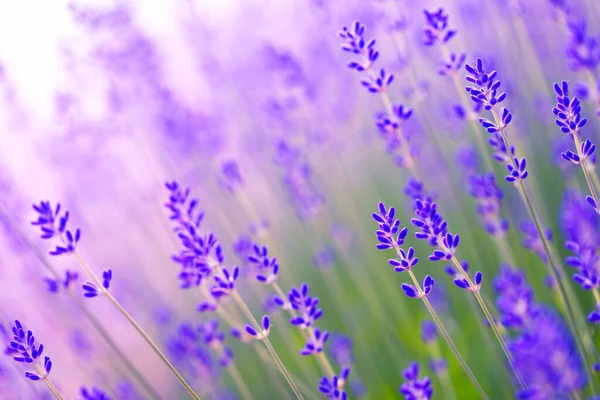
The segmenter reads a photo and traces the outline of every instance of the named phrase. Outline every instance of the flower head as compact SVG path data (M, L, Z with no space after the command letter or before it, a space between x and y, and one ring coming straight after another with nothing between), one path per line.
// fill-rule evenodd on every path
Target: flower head
M31 330L26 331L19 320L15 320L15 324L12 328L13 337L9 345L8 351L16 362L36 365L36 372L26 371L25 376L32 381L36 381L46 379L50 372L52 367L52 363L49 357L45 356L42 363L40 363L44 348L43 344L36 345L34 336Z
M433 394L433 387L430 378L426 377L419 379L419 363L413 362L406 370L402 371L402 375L405 380L403 384L399 387L399 392L404 396L405 400L428 400L432 398Z
M423 43L428 46L432 46L439 42L446 43L458 32L453 29L449 29L448 24L449 17L442 7L435 10L424 10L425 20L426 18L426 24L424 27L424 31L425 37Z
M346 400L347 396L346 392L343 390L346 382L350 373L350 367L343 367L341 370L339 375L334 375L330 378L323 376L321 379L319 387L320 392L324 394L327 398L331 399L342 400Z
M79 228L73 231L67 229L67 225L69 217L68 211L61 215L61 207L59 202L53 209L49 201L41 201L39 205L33 205L34 210L39 214L37 220L31 222L32 225L40 227L42 239L47 239L58 238L62 244L56 246L54 250L50 251L50 255L60 255L74 252L81 237L81 232Z

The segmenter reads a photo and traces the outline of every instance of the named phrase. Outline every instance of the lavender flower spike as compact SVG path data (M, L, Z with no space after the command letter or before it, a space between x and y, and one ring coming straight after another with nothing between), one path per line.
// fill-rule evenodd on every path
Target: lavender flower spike
M343 367L341 370L339 375L334 375L330 378L323 376L320 382L319 390L329 399L342 400L347 400L347 394L344 390L344 387L350 373L350 367Z
M45 381L47 385L57 399L64 399L48 377L52 368L52 362L49 357L45 356L42 363L42 356L44 349L43 344L36 345L34 336L31 330L26 331L19 320L15 320L15 324L12 328L12 332L13 336L5 353L13 356L14 361L21 363L31 364L35 366L36 372L26 371L24 376L33 381L37 381L41 380Z
M50 251L50 254L55 256L74 252L77 245L81 237L81 230L77 228L74 232L66 229L69 216L68 210L63 214L60 213L61 207L59 202L54 209L48 201L41 201L39 205L33 205L34 210L39 214L37 220L31 222L32 225L40 227L42 239L49 239L58 238L62 244L56 246L54 250Z
M419 367L418 363L414 362L407 369L402 372L405 382L400 386L399 391L404 397L405 400L430 400L433 395L433 389L431 381L429 377L424 377L419 380Z
M567 82L564 80L561 84L555 83L553 87L556 94L557 104L553 109L553 113L556 117L555 121L563 133L569 134L572 138L575 146L576 153L570 150L566 150L561 155L565 160L577 165L580 165L585 177L591 196L587 196L588 203L595 209L597 213L600 213L598 192L598 188L593 184L599 180L594 169L589 169L585 162L594 154L596 146L588 139L581 141L580 134L580 129L586 125L587 120L581 117L581 106L578 97L569 98L569 88Z
M411 268L417 264L418 260L414 255L414 249L410 247L407 252L400 248L403 243L408 231L406 227L400 228L400 221L395 218L395 207L386 208L381 201L378 205L378 212L372 214L372 218L378 223L378 229L376 235L379 242L376 247L380 250L385 250L393 248L399 258L387 260L389 264L395 266L396 272L408 272L413 284L402 283L401 287L407 297L418 298L422 300L446 342L452 350L464 371L476 388L483 399L488 398L449 335L443 324L427 297L432 291L434 280L429 274L425 276L422 289ZM418 238L428 240L432 246L436 246L441 242L445 242L452 250L446 248L443 254L436 254L442 258L446 258L448 254L454 260L453 254L459 243L459 235L450 235L446 237L446 221L437 213L435 203L431 203L431 197L427 196L427 201L416 200L419 218L413 219L413 224L422 230L414 235ZM419 383L411 381L400 391L409 399L418 399L430 397L415 397ZM422 187L418 187L419 192L424 192ZM445 237L440 240L441 235Z

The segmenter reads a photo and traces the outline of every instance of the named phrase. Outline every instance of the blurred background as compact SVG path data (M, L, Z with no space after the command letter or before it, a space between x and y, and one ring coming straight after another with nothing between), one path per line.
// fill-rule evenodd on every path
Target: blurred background
M447 44L450 51L466 53L469 65L478 56L499 73L513 117L509 134L521 155L527 155L531 193L562 260L573 219L587 218L590 238L596 240L598 220L585 203L586 186L578 168L559 159L571 140L554 125L552 83L566 79L582 101L586 138L598 140L596 69L577 67L567 53L577 36L567 21L587 20L586 39L599 36L600 4L594 0L455 0L419 1L397 0L347 1L320 0L108 1L0 1L0 208L2 219L0 263L0 318L7 329L17 318L33 331L54 362L51 378L67 399L79 398L80 386L99 386L115 399L152 398L130 369L132 364L162 399L188 398L175 379L129 324L103 299L82 299L78 283L67 292L50 293L46 279L77 269L81 282L88 279L72 257L48 257L50 246L30 223L36 216L31 205L45 199L70 210L70 225L82 229L79 251L97 274L110 267L114 275L111 292L165 351L198 393L209 399L245 398L209 349L192 361L181 343L181 326L206 322L215 315L196 311L203 294L194 289L180 289L179 267L171 258L181 247L163 203L169 199L164 183L173 180L191 189L205 215L203 226L222 242L226 266L240 265L239 291L255 316L272 315L272 344L309 399L322 397L317 388L322 374L315 359L299 355L304 339L272 301L272 290L257 282L246 258L252 242L267 246L281 266L279 282L284 292L306 281L324 313L318 325L332 334L326 349L335 366L353 364L347 388L350 398L397 399L402 370L415 360L432 379L436 398L449 398L428 364L434 353L421 339L421 323L430 317L419 300L407 298L399 287L410 280L387 264L388 255L376 251L375 224L370 217L380 200L397 208L403 225L410 225L413 201L403 193L409 176L378 131L374 121L384 109L379 98L360 85L361 76L346 66L352 55L341 51L338 30L358 19L366 25L365 37L377 39L378 67L396 75L388 93L391 99L414 110L403 129L414 150L423 183L435 198L452 231L461 235L460 259L470 261L472 271L484 272L483 297L493 304L495 296L491 283L501 264L510 260L525 273L539 303L556 305L543 263L536 254L540 241L526 232L529 217L516 191L504 181L505 167L494 164L498 186L503 190L503 215L510 221L505 250L500 250L482 224L469 191L468 175L486 170L474 136L488 136L461 102L464 89L438 73L443 50L423 44L424 9L444 8L457 35ZM511 392L490 366L499 349L483 336L466 292L456 289L440 264L426 260L432 250L414 239L411 225L408 241L422 261L414 270L420 280L428 273L437 280L430 298L464 357L492 398L512 398ZM237 368L256 399L293 398L277 369L250 345L229 336L229 326L220 321ZM27 381L22 375L23 367L7 357L0 359L0 397L4 399L50 399L44 384ZM478 398L443 341L435 354L449 359L447 372L458 399ZM99 323L131 364L127 366L97 330ZM577 289L585 313L593 308L593 297ZM465 71L457 71L463 87Z

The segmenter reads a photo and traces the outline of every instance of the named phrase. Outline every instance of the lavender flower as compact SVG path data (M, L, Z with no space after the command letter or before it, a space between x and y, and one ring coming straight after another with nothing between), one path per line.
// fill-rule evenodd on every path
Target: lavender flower
M449 16L445 12L441 7L433 11L424 10L426 22L424 29L425 36L424 43L427 46L432 46L439 42L446 43L458 32L454 29L449 29L448 24Z
M322 352L325 345L329 338L329 331L322 331L318 328L314 328L313 334L307 341L304 348L300 352L301 355L306 356L317 354Z
M47 239L58 238L62 244L57 246L54 250L50 251L50 255L60 255L74 252L81 237L81 230L76 228L75 232L66 229L69 217L69 212L67 211L61 216L60 212L61 207L59 202L53 210L49 201L41 201L39 205L33 205L34 210L39 214L37 220L31 222L32 225L40 227L42 239Z
M297 311L299 315L290 319L290 324L297 326L301 329L305 329L310 327L323 315L323 309L318 308L319 300L318 298L309 296L308 293L309 287L307 283L302 283L299 289L293 288L289 291L288 300L293 310Z
M262 340L269 336L271 326L270 319L267 315L264 315L261 321L262 329L261 331L257 331L251 324L247 324L245 328L247 333L252 337L258 340Z
M334 375L330 378L323 376L321 379L319 388L320 392L324 394L326 398L332 399L347 400L347 393L343 390L346 382L350 373L350 367L343 367L339 375Z
M348 336L341 334L334 334L331 341L329 353L336 363L342 366L347 366L353 364L354 360L353 347L353 343L352 339Z
M48 291L52 293L58 293L61 289L69 290L73 287L73 283L77 281L79 277L79 273L69 270L65 270L65 276L64 280L57 279L53 278L45 278L43 279Z
M82 400L111 400L111 398L105 392L100 389L96 387L92 387L91 389L85 388L87 387L82 387L80 391L81 397L82 395Z
M522 272L503 266L498 277L494 279L494 288L498 294L497 304L503 322L517 333L508 343L514 358L514 362L528 386L517 393L517 398L553 398L566 396L583 388L586 383L586 378L582 369L583 365L575 346L573 338L561 319L549 308L535 303L532 298L533 292L527 283Z
M506 92L497 93L501 85L501 80L495 80L498 71L486 72L482 60L477 58L474 66L466 64L465 68L469 74L466 78L467 81L475 85L465 88L474 102L482 105L486 110L491 111L496 122L492 122L484 118L479 119L480 124L492 135L488 141L495 151L494 156L497 160L505 164L509 173L505 178L509 182L514 182L521 181L527 178L526 162L525 158L520 159L515 156L515 150L513 145L508 148L505 139L505 130L512 120L512 115L507 108L503 108L498 117L495 107L506 99Z
M372 213L372 217L378 224L379 229L376 232L377 238L380 243L376 245L378 250L385 250L391 248L395 249L398 258L389 259L388 263L393 266L396 272L410 271L419 261L415 255L414 248L409 248L407 252L399 247L403 244L408 231L406 227L400 228L400 220L395 218L395 208L391 206L388 210L381 201L378 205L379 213ZM403 283L401 287L406 296L413 298L422 298L430 294L432 290L434 282L433 278L428 275L424 278L422 291L414 285Z
M405 382L399 387L399 392L403 395L405 400L428 400L432 398L433 394L433 389L431 381L429 377L424 377L419 380L419 367L418 363L414 362L405 370L401 372Z
M436 325L433 321L429 320L423 320L421 323L421 338L423 342L427 344L433 342L437 340L437 329Z
M227 190L231 192L236 192L244 184L243 179L237 162L232 160L228 160L222 163L221 168L220 184Z
M112 278L112 270L109 269L103 272L102 277L102 287L100 287L94 283L87 280L82 286L84 292L84 296L88 298L92 298L106 293L110 287L110 285Z
M591 290L596 291L600 286L599 264L600 258L597 253L597 248L584 245L582 246L575 242L567 242L566 245L567 249L575 255L567 257L566 261L567 265L573 267L576 271L573 276L573 280L579 284L585 290Z
M532 250L542 261L546 262L548 261L542 241L539 235L535 225L533 221L525 221L521 223L520 228L524 235L523 242L523 246L527 249ZM548 242L551 243L553 239L553 235L551 230L548 228L544 228L544 234Z
M215 284L210 288L210 293L214 298L218 300L232 292L235 288L236 281L239 275L239 267L235 266L231 271L231 272L225 268L222 269L222 276L215 274L214 279Z
M489 173L480 176L470 175L467 182L469 187L469 193L476 201L476 208L477 212L480 216L484 226L489 233L493 236L500 237L505 234L509 227L509 222L500 215L501 205L503 197L503 191L495 184L495 178L493 173Z
M198 199L189 197L190 189L181 187L176 181L165 183L165 185L169 192L169 200L164 206L171 211L170 219L175 223L174 231L178 236L183 247L178 254L171 256L173 260L182 267L179 276L181 288L187 288L199 286L202 282L210 276L216 263L221 264L224 260L222 247L213 234L209 233L202 235L199 231L204 216L203 212L197 210Z
M350 27L344 26L338 35L346 42L342 46L342 50L355 54L360 58L349 62L348 67L359 72L367 73L367 77L360 82L369 92L381 94L386 108L386 112L379 113L376 119L376 125L386 144L386 151L394 155L396 165L413 168L413 156L416 152L415 148L408 145L406 137L402 134L402 125L412 116L412 110L400 104L392 104L386 93L388 86L393 82L394 76L382 69L377 73L373 71L373 66L379 55L375 47L375 39L366 40L364 36L365 26L356 20Z
M291 202L296 212L297 217L302 220L308 220L318 215L321 210L324 203L324 197L315 186L312 181L312 170L309 164L303 160L303 155L300 149L291 145L283 139L275 143L275 162L283 168L283 176L282 180Z
M14 361L21 363L32 364L36 366L36 372L26 371L24 376L33 381L46 380L52 368L52 363L49 357L45 356L41 366L40 363L44 348L43 344L36 345L34 336L31 330L25 330L19 320L15 320L15 324L12 328L13 337L9 345L10 354L12 354Z
M261 247L257 244L253 244L252 248L254 252L248 255L248 259L249 263L257 268L259 272L256 276L257 280L267 285L271 285L278 279L279 267L276 257L269 258L267 245Z
M570 40L566 52L567 57L569 60L570 67L574 70L579 70L583 69L594 70L600 61L600 47L596 38L587 36L587 25L585 19L581 19L577 20L572 20L568 22L568 29L570 33Z

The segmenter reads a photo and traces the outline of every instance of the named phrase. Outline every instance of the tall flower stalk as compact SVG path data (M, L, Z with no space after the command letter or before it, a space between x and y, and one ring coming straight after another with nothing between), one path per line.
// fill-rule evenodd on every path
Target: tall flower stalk
M378 224L379 228L376 233L379 243L376 248L379 250L386 250L392 248L396 251L397 257L389 260L390 265L394 266L396 272L400 272L407 271L414 285L402 284L402 288L408 297L421 299L430 315L436 324L442 335L464 371L484 400L488 398L464 359L455 345L436 312L427 297L432 292L434 281L432 277L428 275L424 279L422 288L411 268L418 264L418 260L412 247L405 252L401 247L408 232L406 227L400 228L400 220L395 218L395 207L386 208L381 201L378 206L378 213L373 213L372 217Z
M165 184L169 194L169 200L164 206L171 211L170 219L176 224L174 230L177 234L183 247L178 255L173 256L173 259L181 265L182 270L179 276L182 287L202 286L212 278L214 283L209 292L210 296L206 307L214 310L218 308L218 302L226 296L231 296L239 308L257 332L261 330L261 325L256 319L236 289L236 282L239 272L239 266L228 270L223 266L224 259L222 247L213 233L200 234L200 228L205 213L197 210L198 199L190 199L190 189L180 187L178 183L174 181ZM263 341L272 358L297 398L303 400L303 396L293 378L281 360L267 336Z
M569 285L565 284L563 280L565 275L562 266L556 260L543 228L539 215L529 195L524 181L528 176L525 158L518 158L515 154L515 148L509 141L505 130L512 120L512 115L507 108L503 108L500 116L496 107L506 99L506 92L498 93L502 81L496 79L497 71L486 72L482 60L478 57L473 66L466 64L465 68L469 75L465 79L476 86L468 86L466 89L475 103L482 104L483 108L492 114L493 122L481 117L479 122L491 135L489 142L495 151L494 156L498 161L506 165L508 173L505 178L507 182L514 183L539 235L549 266L549 271L553 279L557 284L561 299L565 306L565 314L570 328L575 334L577 346L582 354L586 354L585 349L585 341L583 337L585 333L585 327L581 328L579 324L583 318L576 299ZM589 379L593 385L593 380Z
M94 273L76 249L81 238L80 228L73 231L66 229L69 218L68 210L62 214L60 204L53 208L49 202L43 201L38 205L33 205L34 210L39 214L37 220L33 221L32 225L40 227L42 239L58 239L60 244L50 251L52 256L73 255L92 281L83 284L84 294L87 297L105 296L110 302L125 318L142 337L173 374L193 399L200 400L200 398L157 345L145 331L108 290L112 279L112 272L109 270L104 272L102 281Z

